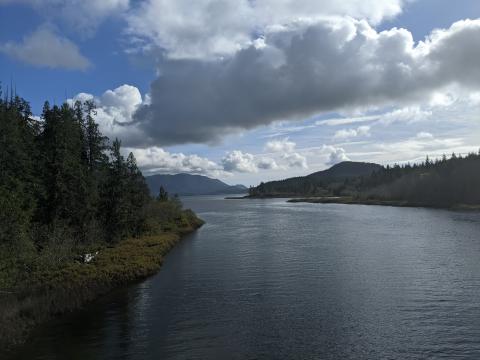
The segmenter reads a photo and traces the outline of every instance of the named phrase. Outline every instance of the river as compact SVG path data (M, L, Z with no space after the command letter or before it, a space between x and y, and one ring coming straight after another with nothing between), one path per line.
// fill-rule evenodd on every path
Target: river
M115 291L81 310L40 327L29 342L14 355L15 359L339 359L480 359L480 214L428 209L354 205L289 203L282 199L256 200L225 200L221 197L186 197L183 202L207 222L200 230L184 239L167 257L160 273L144 281Z

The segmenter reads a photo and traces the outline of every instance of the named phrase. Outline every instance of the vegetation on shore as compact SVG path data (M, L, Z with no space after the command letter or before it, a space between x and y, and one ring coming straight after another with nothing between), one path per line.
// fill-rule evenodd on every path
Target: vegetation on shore
M340 197L308 197L304 198L300 197L292 198L286 201L292 203L310 203L333 204L365 205L389 206L402 207L419 207L442 208L446 208L451 210L468 211L480 211L480 205L474 205L458 204L450 207L440 206L435 206L430 204L420 203L414 203L403 200L389 200L367 199L356 198L345 196Z
M480 153L471 153L463 157L453 153L449 159L445 156L432 162L428 157L424 162L417 164L409 164L380 167L367 175L359 175L355 176L353 172L349 176L323 177L319 178L309 177L288 179L283 182L274 182L262 184L250 190L250 197L274 197L283 194L287 197L295 197L292 202L304 201L325 203L329 202L402 206L419 206L445 208L477 209L480 205ZM341 163L331 168L348 165L352 163Z
M154 273L161 265L162 257L181 236L201 226L202 222L191 210L184 210L177 196L171 197L163 190L157 198L150 197L148 188L131 152L125 160L119 139L112 142L101 134L94 120L95 106L93 102L77 102L51 106L46 102L40 119L33 117L28 102L12 93L3 98L0 90L0 341L0 348L22 341L30 328L53 315L74 309L119 285Z

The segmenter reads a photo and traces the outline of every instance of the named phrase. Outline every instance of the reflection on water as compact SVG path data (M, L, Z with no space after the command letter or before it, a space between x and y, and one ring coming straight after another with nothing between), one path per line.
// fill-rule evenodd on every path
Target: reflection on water
M193 359L217 358L240 359L264 358L381 359L455 358L480 359L480 214L421 209L327 204L290 204L281 199L265 200L224 200L219 197L185 198L185 204L197 211L208 223L195 234L187 238L169 254L160 273L139 284L118 290L83 310L42 327L15 358L28 359Z

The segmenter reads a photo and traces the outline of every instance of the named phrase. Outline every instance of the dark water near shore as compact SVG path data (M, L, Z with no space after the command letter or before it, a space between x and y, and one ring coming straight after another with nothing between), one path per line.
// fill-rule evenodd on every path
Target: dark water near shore
M480 359L480 214L437 210L337 204L290 204L281 199L259 200L224 200L218 196L183 199L208 223L195 234L187 238L169 254L161 271L142 283L118 290L83 310L42 327L17 356L22 359L354 359Z

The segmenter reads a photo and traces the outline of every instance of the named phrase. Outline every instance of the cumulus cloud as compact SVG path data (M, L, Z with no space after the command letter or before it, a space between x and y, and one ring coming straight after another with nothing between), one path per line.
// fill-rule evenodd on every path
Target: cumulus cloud
M366 22L347 18L301 20L281 26L269 28L265 33L261 45L250 45L225 58L209 61L187 60L164 60L160 66L160 77L151 84L151 104L141 106L133 117L140 128L154 140L167 144L215 142L228 133L250 129L279 120L298 119L323 112L340 111L361 107L366 108L418 103L429 99L433 93L453 84L463 88L477 91L480 86L480 71L476 60L480 54L480 20L468 20L455 23L448 29L435 31L425 41L415 44L410 32L404 29L394 29L378 32Z
M327 165L331 166L343 161L347 161L350 160L345 151L343 148L339 148L329 145L324 145L322 148L321 152L327 155L327 159L326 164Z
M80 93L68 101L72 104L78 100L83 102L87 100L93 100L97 106L95 118L99 125L101 132L110 138L121 138L124 145L132 147L143 143L147 135L140 129L135 124L131 124L133 113L143 104L148 103L148 97L142 98L140 91L134 86L125 84L112 90L107 90L99 97L86 93Z
M54 18L58 19L66 25L78 31L83 36L92 36L99 24L107 18L111 16L120 14L129 9L129 0L0 0L0 6L4 4L22 4L29 5L46 18L50 19Z
M274 159L267 157L261 157L257 163L257 167L260 169L265 170L276 170L281 168L276 162Z
M290 142L288 138L283 138L285 139L277 140L273 140L266 143L265 148L266 151L276 152L280 152L289 153L294 151L296 146L295 142L291 141Z
M306 157L298 153L293 152L295 153L287 153L282 156L282 157L287 163L289 168L297 167L305 169L308 169L308 166Z
M182 153L171 153L159 147L151 147L146 149L130 148L126 148L124 152L133 152L137 160L138 165L147 173L185 173L206 175L215 176L229 175L224 172L222 167L216 163L206 158L195 155L186 155Z
M127 16L128 31L134 39L134 43L152 44L166 51L168 57L179 59L205 59L216 58L230 55L249 46L263 47L262 37L252 38L252 34L262 35L270 29L302 19L310 21L331 16L349 16L355 18L367 19L372 23L378 23L384 19L393 17L401 12L404 0L370 0L366 1L352 0L324 0L320 1L304 0L233 0L178 0L174 1L158 0L148 0L143 2Z
M90 61L84 56L80 52L78 48L74 43L54 32L52 28L44 26L39 28L34 32L26 37L20 43L8 42L0 46L0 51L11 57L31 65L39 67L60 68L71 70L85 70L91 66Z
M225 157L223 157L222 161L223 167L225 171L233 172L237 172L250 173L258 172L258 168L254 160L254 156L248 153L244 153L239 150L234 150L234 151L227 153Z
M274 140L267 142L265 146L265 150L271 152L279 154L281 160L283 161L284 165L281 166L284 168L288 168L297 167L305 169L309 168L308 167L306 157L297 152L296 151L296 143L286 138L278 140Z
M365 126L361 126L356 129L342 129L337 131L334 135L334 139L348 139L361 136L370 136L370 126L369 126L363 125Z

